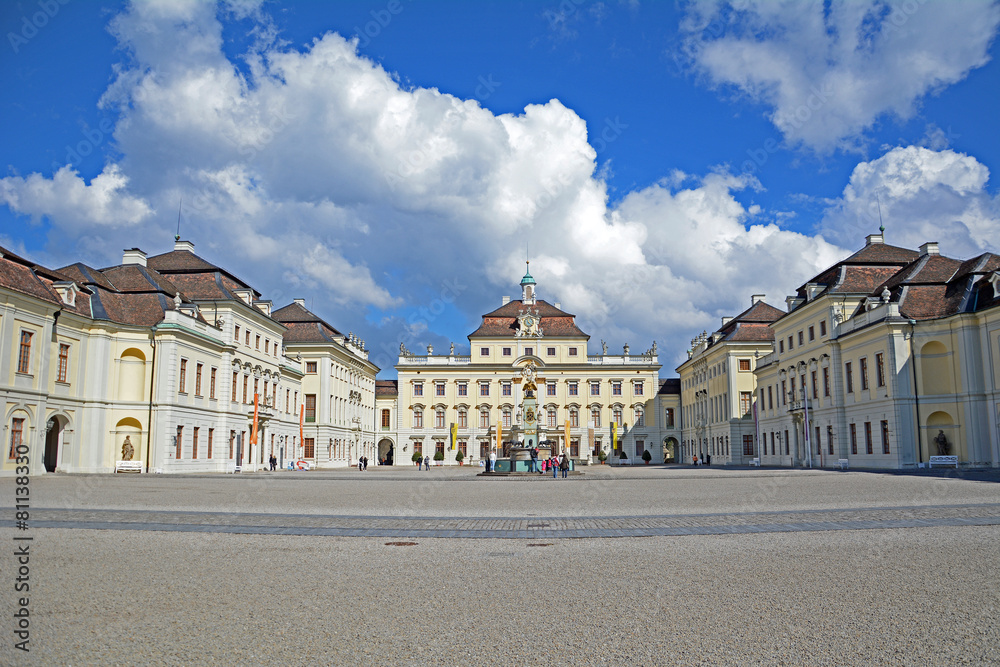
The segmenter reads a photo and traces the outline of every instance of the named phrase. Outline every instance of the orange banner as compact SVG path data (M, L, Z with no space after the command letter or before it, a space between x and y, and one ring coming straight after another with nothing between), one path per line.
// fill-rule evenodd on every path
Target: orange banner
M300 444L304 446L304 404L300 406L300 417L299 421L300 439Z
M570 450L570 421L566 419L564 430L564 451L569 452Z
M497 425L497 441L496 445L497 453L498 457L503 456L502 437L502 422L498 420Z
M254 445L258 443L258 431L259 427L258 416L258 408L259 396L256 392L254 395L254 410L253 421L250 438L249 439L249 444Z

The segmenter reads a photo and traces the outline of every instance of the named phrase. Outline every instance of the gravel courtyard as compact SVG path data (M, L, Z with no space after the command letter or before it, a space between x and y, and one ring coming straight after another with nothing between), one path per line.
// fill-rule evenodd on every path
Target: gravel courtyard
M0 653L0 664L94 664L487 665L499 664L654 665L886 665L1000 664L1000 487L995 476L909 476L854 472L593 467L572 478L483 479L469 468L355 470L234 476L49 476L33 479L30 530L15 532L10 508L1 515L9 539L29 533L31 542L31 653L16 651L10 630ZM14 558L5 557L5 610L14 610ZM0 493L13 499L14 481L3 478Z

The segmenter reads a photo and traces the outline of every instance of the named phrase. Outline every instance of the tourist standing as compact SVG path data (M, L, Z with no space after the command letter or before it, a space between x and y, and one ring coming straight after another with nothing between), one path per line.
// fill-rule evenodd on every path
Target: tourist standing
M562 472L562 477L567 479L568 471L570 466L569 459L565 452L563 452L559 467Z
M558 457L550 457L549 461L549 465L551 466L553 473L553 479L557 478L558 472L559 463L561 455Z
M531 449L530 456L530 460L528 472L538 472L538 451L537 447Z
M430 465L430 461L429 456L425 456L424 459L425 470L429 470Z
M496 472L496 450L491 449L489 460L489 468L488 472Z

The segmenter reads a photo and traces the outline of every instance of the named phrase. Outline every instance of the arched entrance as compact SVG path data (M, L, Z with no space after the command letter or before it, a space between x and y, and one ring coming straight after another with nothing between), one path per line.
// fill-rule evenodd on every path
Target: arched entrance
M663 459L665 464L672 463L677 463L679 454L678 447L678 443L676 439L672 437L666 437L663 442Z
M55 472L59 462L60 453L65 427L68 422L64 417L53 415L46 423L46 431L45 448L43 460L46 472Z
M384 461L384 465L393 465L394 459L394 444L389 438L382 438L378 444L378 458Z

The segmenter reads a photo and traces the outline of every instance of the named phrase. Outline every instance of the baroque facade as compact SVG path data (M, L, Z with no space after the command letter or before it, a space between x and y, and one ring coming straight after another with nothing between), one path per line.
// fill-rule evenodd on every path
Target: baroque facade
M834 467L844 462L853 467L896 469L924 467L935 454L957 456L961 467L996 467L1000 462L1000 255L988 253L963 261L942 256L936 243L927 243L915 250L886 245L882 234L869 235L865 247L811 279L786 299L787 311L771 325L777 349L756 361L760 461L766 465Z
M401 345L397 366L398 380L380 382L377 399L379 452L394 450L396 464L409 464L417 453L453 465L461 457L466 463L479 464L499 445L501 458L512 444L549 446L553 454L565 451L579 464L592 463L603 453L611 463L640 461L645 450L654 462L674 459L680 441L679 388L675 382L660 382L656 346L634 355L626 344L621 355L610 355L602 342L601 354L589 354L589 336L576 326L575 316L537 297L535 280L528 272L521 281L521 300L503 299L500 307L482 316L481 326L469 335L470 355L456 354L453 347L445 354L436 354L430 345L425 355L412 353ZM522 378L530 377L538 392L527 409Z
M111 472L124 459L152 472L217 472L264 467L271 453L284 460L303 458L318 466L348 465L361 454L374 455L375 366L369 362L362 342L340 333L308 311L299 300L278 311L244 280L194 254L193 243L178 240L171 252L149 257L136 247L125 251L120 265L97 270L80 262L53 271L0 248L0 389L4 397L4 436L8 452L0 471L6 475L15 471L17 452L27 452L31 472ZM256 396L259 431L256 443L250 443Z

